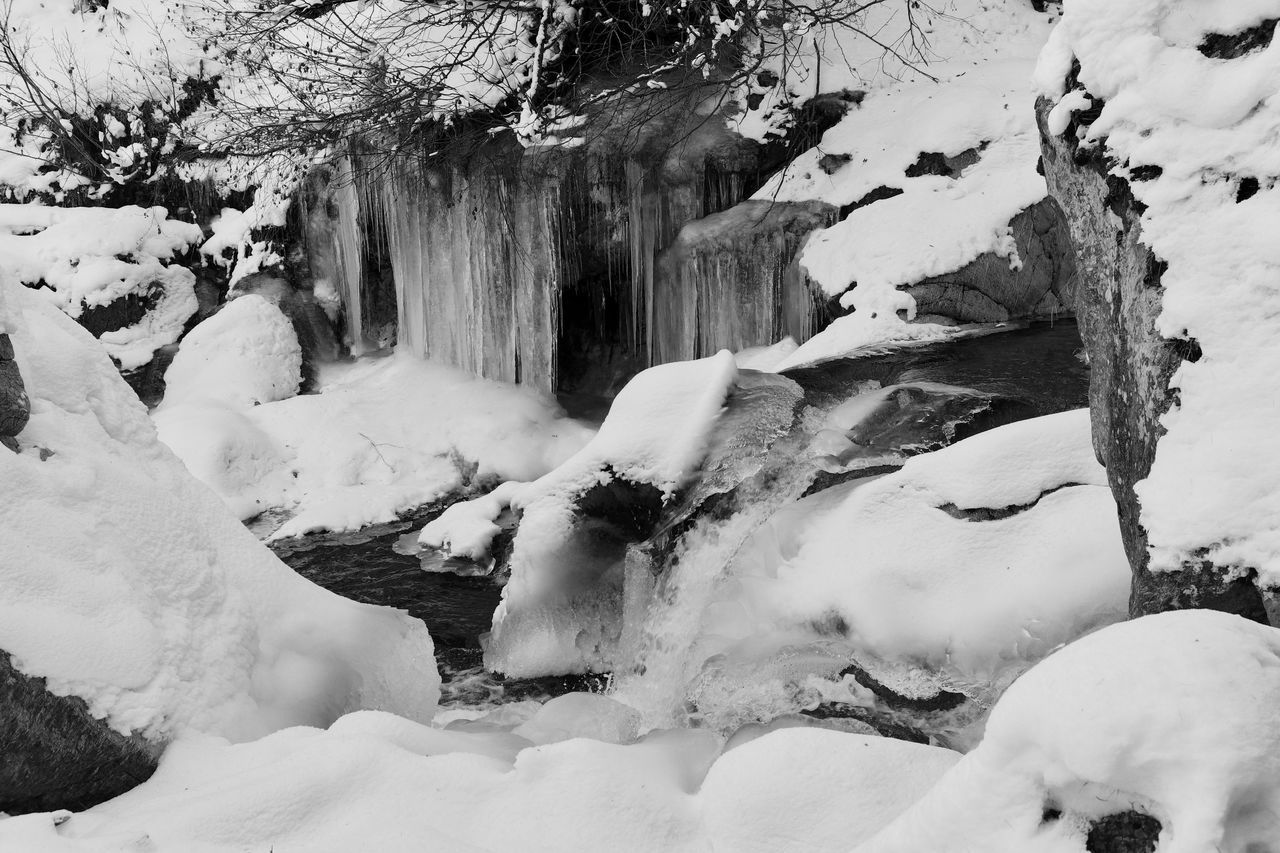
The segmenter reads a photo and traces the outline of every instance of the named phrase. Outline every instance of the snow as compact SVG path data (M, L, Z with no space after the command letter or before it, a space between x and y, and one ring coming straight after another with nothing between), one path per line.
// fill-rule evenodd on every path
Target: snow
M22 453L0 453L0 506L4 507L4 536L0 538L0 644L22 673L45 678L54 694L81 696L94 714L121 731L139 731L157 741L200 731L239 741L298 724L326 725L350 709L379 708L429 720L440 692L431 639L423 626L400 612L349 602L298 577L255 540L157 439L145 411L94 339L40 294L5 281L6 297L14 314L13 344L32 404L31 421L19 437Z
M486 653L488 665L513 676L586 671L598 662L587 636L612 619L596 609L610 610L616 594L617 569L603 553L575 554L576 500L590 488L616 480L655 487L666 502L693 479L706 454L707 442L739 375L733 354L726 350L705 359L659 365L639 373L619 392L597 434L576 454L532 483L507 483L487 496L454 505L420 532L418 544L474 559L482 559L498 530L497 519L510 508L521 512L519 532L510 561L511 574L495 617Z
M732 353L725 351L701 360L664 364L640 372L619 392L598 432L579 452L531 484L508 482L489 494L450 506L441 516L424 527L418 542L429 547L443 548L453 555L478 559L483 556L500 528L493 522L510 506L524 511L521 530L530 531L544 515L549 525L545 535L554 536L555 528L571 510L571 501L591 486L614 477L657 487L667 500L694 475L705 454L707 438L728 397L739 370Z
M1273 713L1280 696L1280 631L1217 611L1187 610L1148 616L1101 630L1058 651L1011 686L992 712L983 743L939 782L933 791L858 853L930 850L1038 851L1083 850L1083 820L1136 807L1162 823L1160 853L1265 850L1280 832L1280 734ZM1047 802L1061 809L1064 819L1041 826L1041 814Z
M161 411L195 401L220 402L232 407L246 408L289 398L296 393L301 382L302 353L292 324L276 304L261 296L249 294L229 301L213 316L199 324L185 338L165 374L165 396Z
M784 364L792 366L875 344L946 336L943 326L908 327L915 316L914 299L896 288L960 269L987 252L1007 259L1014 269L1020 264L1009 225L1017 214L1045 197L1046 185L1035 169L1040 150L1028 77L1050 28L1050 19L1022 0L950 0L904 14L901 4L874 4L860 13L858 33L839 25L816 28L786 69L777 69L788 99L797 102L822 92L862 92L861 101L809 151L804 153L757 192L754 198L787 201L819 200L839 206L851 205L884 187L901 193L853 209L838 223L812 233L798 260L820 289L857 313L842 318ZM906 173L924 153L958 157L959 173L951 176ZM768 132L760 124L778 95L773 91L760 110L746 112L739 131L758 136ZM907 31L909 20L922 28L914 37ZM820 167L822 159L838 158L835 166Z
M811 530L796 556L777 570L775 609L797 623L837 612L849 626L849 640L858 651L875 659L911 663L946 673L957 686L980 687L1007 682L1020 668L1092 627L1122 618L1127 610L1129 574L1105 472L1093 457L1086 410L1011 424L908 461L901 470L858 488ZM978 521L956 518L940 508L951 505L963 510L1022 506L1036 502L1034 507L1005 518Z
M981 712L1014 678L1059 645L1126 616L1130 574L1105 473L1092 454L1087 410L1017 422L910 459L898 472L854 481L806 498L777 512L739 548L697 620L695 630L678 641L689 650L683 693L696 702L703 724L721 726L737 720L770 717L827 700L874 706L876 701L848 678L831 680L852 659L901 695L927 697L941 689L965 694L977 703L977 713L955 721L943 743L970 744L981 729ZM962 510L1006 510L978 520L954 516Z
M1273 141L1280 129L1280 41L1230 61L1205 57L1196 48L1207 32L1232 33L1280 15L1280 3L1269 0L1185 4L1164 0L1077 0L1069 5L1043 56L1036 78L1044 95L1060 98L1072 58L1079 58L1081 84L1105 104L1082 142L1103 146L1121 175L1140 165L1158 165L1163 171L1157 178L1130 184L1136 198L1145 205L1141 238L1168 267L1162 277L1162 312L1157 326L1164 337L1195 339L1204 355L1194 363L1183 363L1172 380L1180 402L1161 419L1168 433L1160 439L1149 477L1135 487L1141 504L1140 521L1149 534L1152 570L1176 570L1189 558L1241 571L1252 568L1265 586L1280 585L1280 495L1273 487L1280 475L1280 454L1269 390L1280 370L1280 347L1270 321L1278 306L1274 282L1280 270L1280 245L1273 237L1280 218L1280 192L1272 182L1280 167ZM1258 194L1237 203L1237 186L1244 176L1258 179Z
M321 366L318 393L252 404L251 399L276 395L292 381L294 358L283 326L273 319L251 335L243 314L274 318L280 311L258 296L241 296L193 332L191 338L212 322L207 339L220 355L198 376L183 358L186 341L170 371L179 370L179 398L166 401L154 414L161 436L197 476L219 494L236 515L245 519L273 509L291 516L272 535L282 538L319 530L341 531L395 519L400 513L444 498L466 488L505 480L535 480L574 453L591 435L591 429L565 417L552 400L529 390L477 378L461 371L401 355ZM225 323L218 318L241 303ZM218 384L204 378L217 370Z
M124 370L147 364L156 349L176 341L189 317L195 313L194 277L188 269L168 262L202 239L199 226L169 219L165 208L128 206L116 209L47 207L35 204L0 204L0 263L8 274L22 284L41 287L42 294L72 317L79 317L86 308L108 305L124 296L159 296L138 324L102 334L100 341Z
M955 753L932 747L816 729L793 729L770 733L721 754L721 741L707 732L666 731L623 745L580 737L537 746L502 728L439 729L364 711L341 718L328 729L294 728L248 744L230 745L210 738L184 740L169 748L155 777L129 793L83 814L52 813L0 820L0 844L35 853L99 853L128 850L143 842L156 853L217 853L246 850L379 851L621 851L828 851L847 850L904 809L958 759Z

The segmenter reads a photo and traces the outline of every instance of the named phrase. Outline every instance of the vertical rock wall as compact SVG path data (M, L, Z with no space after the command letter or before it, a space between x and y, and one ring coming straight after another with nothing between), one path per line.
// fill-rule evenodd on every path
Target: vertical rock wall
M1091 369L1090 404L1095 452L1106 467L1119 510L1124 546L1134 573L1130 607L1132 616L1188 607L1206 607L1236 612L1266 622L1260 595L1249 580L1224 581L1221 571L1209 564L1189 562L1181 572L1153 573L1148 570L1148 537L1139 520L1139 503L1132 486L1149 474L1163 429L1159 421L1174 401L1168 382L1184 357L1192 356L1185 343L1162 338L1155 323L1161 309L1161 263L1141 240L1141 210L1124 179L1109 174L1110 166L1097 149L1081 149L1076 143L1078 127L1096 116L1096 111L1078 113L1061 136L1049 132L1047 118L1053 103L1041 98L1036 107L1042 143L1044 169L1050 192L1067 216L1079 274L1076 310Z

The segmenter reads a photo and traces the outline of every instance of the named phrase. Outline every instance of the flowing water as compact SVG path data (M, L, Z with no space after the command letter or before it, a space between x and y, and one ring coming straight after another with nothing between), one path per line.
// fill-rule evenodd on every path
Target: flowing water
M665 556L634 546L628 556L622 643L632 666L618 673L617 689L655 724L669 724L688 712L680 706L690 669L690 640L717 583L748 537L776 510L802 495L816 472L797 458L796 448L780 447L736 496L731 511L702 516ZM483 672L480 640L501 597L501 579L422 571L419 556L398 554L393 546L402 534L418 528L435 514L427 511L419 516L349 534L314 535L271 545L285 562L316 583L351 599L403 609L429 626L445 685L443 705L483 706L524 698L542 698L574 690L600 690L604 680L590 676L509 681ZM811 401L827 396L833 405L869 379L887 386L908 382L944 383L978 391L1009 404L982 423L967 424L968 431L1086 405L1088 370L1076 355L1080 345L1075 324L1067 322L855 359L842 359L788 374L804 386Z

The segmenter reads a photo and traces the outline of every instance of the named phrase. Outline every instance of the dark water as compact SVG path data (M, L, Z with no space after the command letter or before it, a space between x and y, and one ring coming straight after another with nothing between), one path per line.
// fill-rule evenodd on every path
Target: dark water
M273 542L269 546L286 564L311 581L351 600L403 609L427 625L435 645L436 658L444 684L443 705L473 705L530 698L542 699L573 691L596 691L603 687L602 679L592 676L516 680L485 674L482 665L481 635L489 630L493 613L501 597L501 577L471 577L424 571L417 556L398 553L393 549L402 535L416 531L443 511L438 506L395 522L375 525L351 533L319 534Z
M578 677L511 681L483 674L480 636L489 630L492 614L501 597L501 579L423 571L418 556L399 554L393 548L402 535L416 530L443 510L435 506L398 522L376 525L354 533L312 535L270 544L275 553L303 576L336 593L358 601L403 609L426 624L434 638L440 671L446 683L445 704L471 704L600 688L599 679ZM811 402L826 397L845 399L860 380L875 379L883 385L915 381L931 381L975 389L1006 403L998 420L976 425L972 431L993 427L1001 422L1087 406L1088 369L1077 355L1081 345L1075 322L1066 321L853 359L839 359L786 374L801 384Z

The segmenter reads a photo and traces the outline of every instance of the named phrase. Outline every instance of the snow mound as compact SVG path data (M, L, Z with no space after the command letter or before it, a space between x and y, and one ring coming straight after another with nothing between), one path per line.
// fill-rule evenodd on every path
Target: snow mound
M152 301L138 323L102 333L101 343L124 370L136 368L148 362L157 348L175 342L197 307L192 272L168 262L203 239L199 226L169 219L165 208L55 208L32 204L0 204L0 256L5 272L22 284L41 288L42 294L72 317L80 318L87 309L102 307L127 297Z
M83 697L94 714L122 732L139 731L158 741L197 731L246 740L292 724L324 725L350 709L378 707L425 720L433 713L440 689L431 640L424 627L401 612L349 602L301 579L258 543L158 440L144 409L91 336L34 290L9 286L14 348L32 401L31 421L19 438L22 453L0 453L0 506L4 506L4 535L0 537L0 645L24 674L44 677L53 693Z
M216 314L198 325L184 340L165 374L165 398L161 408L167 409L194 400L217 401L233 407L249 407L285 399L295 395L301 382L302 351L291 323L276 304L260 296L250 294L230 301Z
M1130 573L1105 472L1094 458L1086 409L1014 423L910 459L897 473L857 480L814 494L774 514L741 546L686 643L695 668L685 689L708 725L754 717L764 719L826 700L875 707L876 699L848 676L836 676L851 660L901 697L927 698L944 689L976 701L965 719L925 721L951 743L967 744L981 731L981 714L1014 678L1059 645L1126 616Z
M79 853L144 848L155 853L225 853L267 849L335 853L354 850L563 853L609 850L621 853L705 853L710 850L804 853L847 850L905 809L959 758L949 750L831 731L799 729L771 733L724 753L715 735L691 730L659 732L625 746L580 737L537 746L502 728L439 730L381 713L363 712L342 717L326 731L296 727L245 745L194 737L171 746L152 779L127 794L80 815L40 814L0 820L0 845L30 853Z
M1280 631L1220 612L1190 610L1155 615L1109 627L1065 647L1025 674L1009 689L991 714L985 739L922 800L858 853L981 850L990 852L1083 851L1088 820L1133 808L1161 821L1160 853L1267 850L1280 835L1280 731L1273 711L1280 700ZM1061 811L1061 820L1042 820L1046 807Z
M1087 409L1014 423L910 460L901 470L857 488L812 529L794 559L778 568L778 605L795 620L818 620L839 614L857 651L874 659L911 663L947 673L957 686L1003 685L1029 662L1089 629L1125 616L1130 575L1105 474L1092 453ZM965 517L979 508L997 512Z
M268 348L250 347L250 361L270 354L256 380L231 380L218 395L241 397L239 406L206 399L193 380L191 393L180 391L181 404L163 405L153 414L163 438L197 477L211 487L240 518L249 518L271 509L291 514L271 535L278 538L322 530L342 531L393 520L399 513L442 499L463 488L495 481L537 479L585 445L592 430L566 417L552 399L531 390L482 379L462 371L401 355L320 366L319 392L252 406L244 402L244 389L275 383L292 356L272 343ZM252 299L245 295L227 306ZM221 356L212 363L230 365Z
M1274 284L1280 272L1280 243L1275 238L1275 223L1280 220L1280 167L1273 143L1280 130L1280 44L1263 25L1254 49L1230 60L1211 56L1209 36L1232 36L1280 18L1280 3L1272 1L1180 3L1175 0L1080 0L1067 4L1062 22L1045 48L1036 76L1043 95L1061 102L1057 118L1083 102L1063 89L1074 61L1079 61L1079 83L1102 109L1081 140L1083 146L1102 146L1122 178L1145 166L1148 179L1129 182L1135 198L1144 205L1141 238L1165 264L1159 333L1197 342L1202 355L1197 361L1183 363L1172 379L1179 401L1161 420L1168 433L1160 439L1148 478L1136 486L1154 571L1179 569L1185 559L1206 560L1220 566L1256 570L1265 586L1280 586L1280 493L1273 487L1280 477L1280 453L1271 393L1280 372L1280 346L1271 321L1280 303Z

